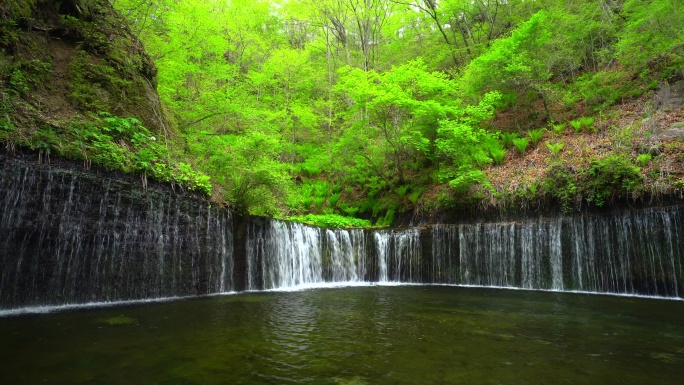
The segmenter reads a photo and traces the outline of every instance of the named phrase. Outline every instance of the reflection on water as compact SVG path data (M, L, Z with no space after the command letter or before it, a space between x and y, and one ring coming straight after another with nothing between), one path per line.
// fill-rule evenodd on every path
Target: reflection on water
M681 384L680 370L684 367L684 302L571 294L448 287L393 287L363 287L286 292L255 293L125 307L83 310L53 314L0 318L0 369L3 384L262 384L611 384Z

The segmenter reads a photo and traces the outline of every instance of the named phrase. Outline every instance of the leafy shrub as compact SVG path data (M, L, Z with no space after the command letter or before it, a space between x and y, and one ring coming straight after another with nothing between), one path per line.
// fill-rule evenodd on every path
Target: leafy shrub
M399 207L397 205L393 205L387 209L384 216L379 218L376 222L376 226L381 227L385 227L392 226L394 223L396 211Z
M505 148L512 148L514 145L513 141L519 138L518 134L514 132L505 132L501 133L501 140Z
M595 119L592 117L581 117L580 116L579 121L583 129L587 131L591 131L595 132L595 128L593 127L593 123Z
M578 133L582 131L582 130L595 132L595 128L593 126L594 118L592 117L581 117L577 119L570 122L571 125L577 134Z
M316 197L314 198L313 199L313 203L317 211L320 212L322 211L322 208L325 202L325 197Z
M538 128L540 129L530 130L528 134L534 146L536 146L543 136L544 132L544 128Z
M582 127L582 122L579 120L572 120L570 123L575 132L578 133L581 131Z
M637 162L643 167L644 167L651 161L652 157L653 156L649 153L644 153L646 154L641 154L637 156Z
M491 157L494 164L498 165L502 164L505 157L507 153L507 150L503 148L490 148L489 151L490 157Z
M371 227L370 221L362 219L350 217L347 217L335 214L328 214L322 215L308 214L304 216L293 216L286 219L288 220L318 226L329 228L366 228Z
M563 123L559 123L557 124L553 124L552 128L556 134L561 135L565 127L565 124Z
M577 199L578 195L578 177L571 167L566 166L559 162L551 164L547 170L546 175L543 181L542 186L545 193L559 201L563 212L571 212L574 203Z
M349 207L345 207L342 211L348 216L352 217L356 215L359 210L359 208L358 207L348 206Z
M623 71L609 70L611 71L601 71L594 73L587 73L578 78L570 88L567 103L572 104L580 100L586 103L595 110L600 110L611 106L621 101L622 99L639 96L643 91L636 87L629 72Z
M490 157L494 164L498 165L502 163L507 153L506 149L503 147L502 143L495 139L483 143Z
M334 193L336 194L331 194L329 198L328 197L328 202L331 208L334 208L339 200L341 196L341 193Z
M423 192L423 191L421 188L420 190L414 191L414 192L410 194L409 199L411 202L411 203L415 205L418 201Z
M313 190L316 197L322 197L324 198L327 194L329 187L329 183L325 181L319 180L317 180L312 183L313 187Z
M558 156L558 155L564 146L565 143L561 141L562 142L553 143L547 142L546 145L549 150L553 156Z
M616 198L624 196L635 191L642 181L639 168L630 163L626 156L610 154L602 158L594 161L588 171L587 192L587 199L599 207Z
M463 170L457 177L450 181L449 180L449 185L453 188L455 192L461 194L466 193L469 188L474 185L479 184L491 188L486 176L481 170Z
M403 185L394 189L395 193L401 198L403 198L411 187L410 185Z
M522 154L523 156L526 150L529 145L530 139L526 138L518 138L513 140L513 143L518 150L522 157Z

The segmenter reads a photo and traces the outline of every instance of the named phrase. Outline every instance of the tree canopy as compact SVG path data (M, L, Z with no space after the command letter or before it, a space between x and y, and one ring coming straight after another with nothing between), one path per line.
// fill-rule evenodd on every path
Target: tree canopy
M549 146L545 175L558 168L557 161L577 157L577 151L562 158L568 128L578 126L577 132L596 133L599 121L623 102L652 91L658 85L684 79L684 11L677 1L610 0L590 1L531 0L280 0L276 1L110 0L145 46L158 70L158 92L175 128L169 139L176 155L211 177L214 198L243 212L284 217L312 214L360 217L381 225L390 223L398 212L456 205L476 199L496 200L506 196L542 192L544 180L527 181L525 186L502 186L493 180L510 163ZM522 172L517 163L512 173ZM561 198L546 190L551 199ZM589 163L602 153L584 160Z

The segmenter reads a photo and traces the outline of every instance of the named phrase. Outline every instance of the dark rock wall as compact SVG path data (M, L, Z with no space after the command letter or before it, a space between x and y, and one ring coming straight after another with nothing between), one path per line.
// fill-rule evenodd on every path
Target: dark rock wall
M37 165L34 160L0 158L0 308L159 298L173 296L191 296L233 290L233 235L231 214L189 194L173 191L167 186L156 185L143 189L138 180L104 171L81 171L76 167Z
M398 229L370 230L330 230L261 218L237 217L224 208L215 207L202 198L167 185L150 184L145 190L137 177L101 170L85 170L72 162L37 164L35 156L8 156L0 154L0 309L201 295L249 289L256 290L329 282L381 282L449 284L684 297L684 206L655 207L590 214L538 216Z

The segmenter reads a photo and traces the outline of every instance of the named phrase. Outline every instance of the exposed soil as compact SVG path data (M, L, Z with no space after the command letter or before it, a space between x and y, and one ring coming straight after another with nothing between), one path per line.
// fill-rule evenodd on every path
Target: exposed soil
M68 97L69 87L68 72L70 64L76 51L75 46L56 38L50 38L49 46L52 53L52 73L49 84L44 85L33 92L31 96L41 107L42 112L51 119L58 120L71 120L79 113L70 102Z

